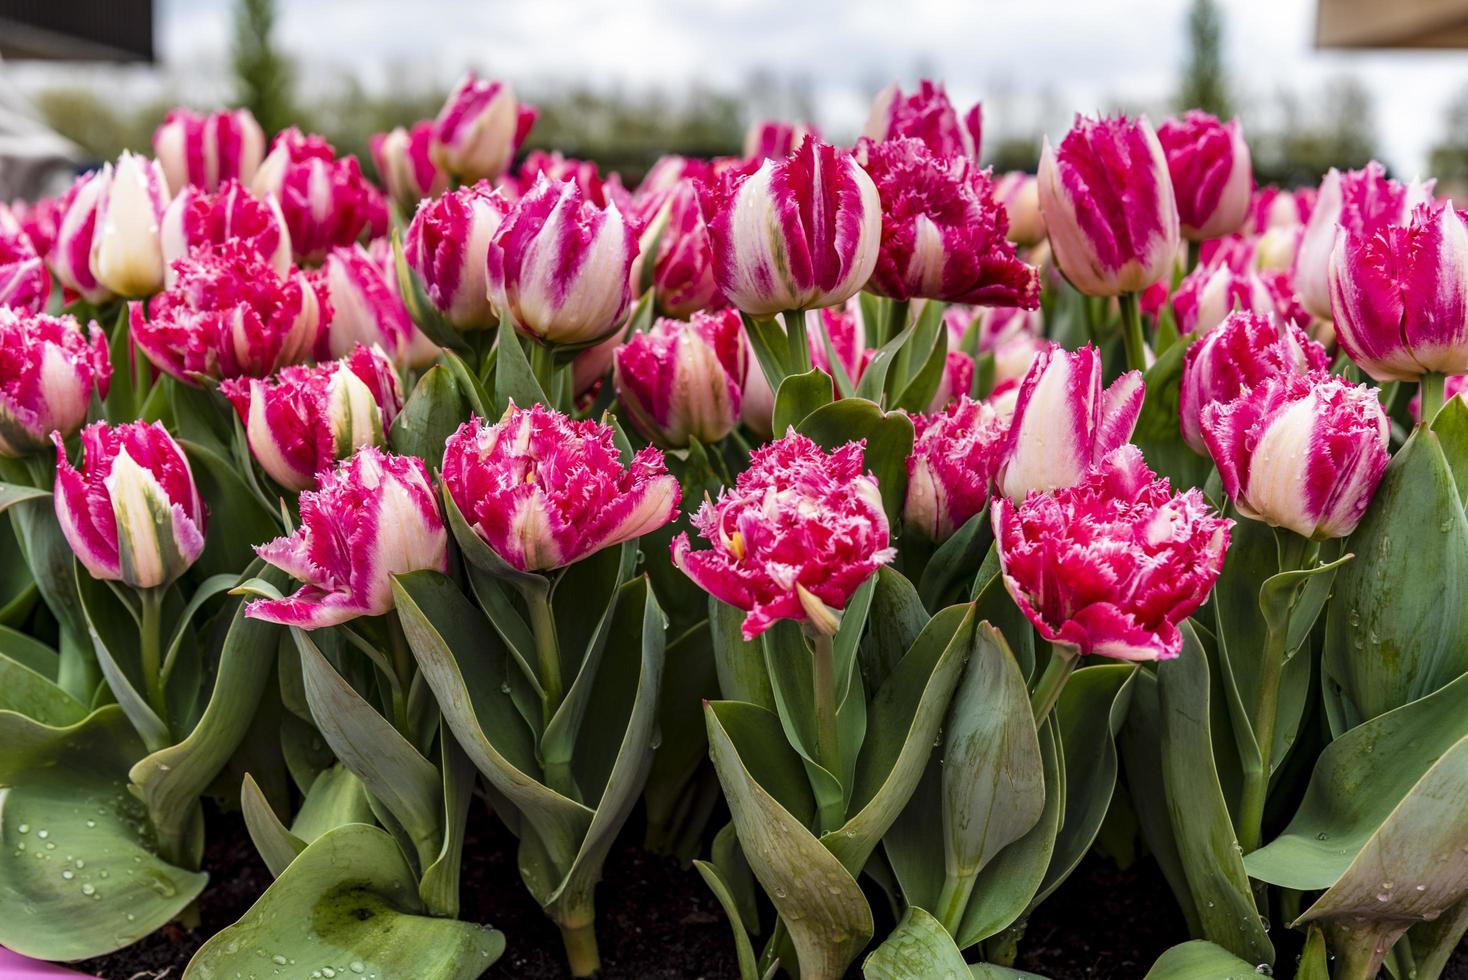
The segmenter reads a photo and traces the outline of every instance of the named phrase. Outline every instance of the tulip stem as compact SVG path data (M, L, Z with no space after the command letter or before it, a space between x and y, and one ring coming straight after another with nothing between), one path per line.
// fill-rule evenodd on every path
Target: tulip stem
M812 370L812 364L806 331L804 310L790 310L783 314L787 333L789 365L791 374L803 374Z
M1146 371L1146 350L1142 327L1138 293L1123 293L1119 297L1123 323L1123 343L1125 348L1128 370Z
M564 691L556 626L548 591L543 589L527 588L524 593L530 616L538 663L540 684L543 692L544 718L547 724L564 699Z
M598 946L593 923L589 922L581 925L561 925L561 933L572 977L578 978L595 976L601 968Z
M1446 376L1442 373L1429 371L1422 375L1419 384L1421 398L1420 413L1421 422L1429 426L1444 403L1444 392Z
M893 300L889 302L887 323L880 339L883 345L900 334L906 327L910 306L910 300Z
M977 880L977 872L969 873L962 872L956 873L951 872L946 874L943 886L937 904L937 915L941 924L950 934L956 938Z
M553 396L554 365L553 352L550 346L532 339L529 343L529 360L532 371L542 391L549 401Z
M839 783L843 780L837 717L837 695L834 662L834 646L833 637L821 631L812 631L813 648L811 665L818 759L822 767ZM822 807L819 816L822 834L833 831L843 822L845 808L840 797Z
M1048 717L1059 697L1069 677L1079 663L1079 649L1068 644L1051 643L1052 654L1031 696L1031 704L1037 726Z
M140 603L140 616L139 621L141 666L149 704L161 720L166 719L166 710L161 665L161 610L164 590L160 588L137 589Z

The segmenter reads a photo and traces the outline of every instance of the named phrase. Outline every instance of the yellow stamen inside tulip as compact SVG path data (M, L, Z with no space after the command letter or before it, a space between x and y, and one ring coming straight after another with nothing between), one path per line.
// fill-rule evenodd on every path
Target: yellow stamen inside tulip
M741 532L736 531L729 539L729 550L734 554L737 559L742 560L745 556L745 550L743 537Z

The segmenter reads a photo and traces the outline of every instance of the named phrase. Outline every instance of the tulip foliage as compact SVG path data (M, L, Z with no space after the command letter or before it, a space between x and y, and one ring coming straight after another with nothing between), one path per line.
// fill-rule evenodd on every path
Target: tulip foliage
M196 925L209 813L236 807L273 882L240 920L202 944L185 978L288 972L472 979L521 939L460 918L465 890L524 888L559 930L573 976L600 971L596 891L614 844L629 837L692 864L728 917L741 980L1006 976L1031 941L1025 924L1091 852L1156 859L1193 938L1156 962L1154 979L1289 972L1310 980L1437 976L1468 925L1468 510L1468 233L1452 203L1369 167L1324 175L1318 192L1255 188L1242 130L1198 111L1167 121L1081 117L1030 176L982 169L980 107L960 113L939 84L883 91L856 146L832 146L808 125L757 124L742 158L663 158L637 186L556 153L519 153L536 114L505 84L468 75L440 113L372 141L380 188L321 137L290 129L268 141L247 111L169 114L148 157L126 154L55 199L0 214L0 854L0 944L40 959L77 960L125 947L174 920ZM514 835L519 882L463 879L465 852L487 819Z

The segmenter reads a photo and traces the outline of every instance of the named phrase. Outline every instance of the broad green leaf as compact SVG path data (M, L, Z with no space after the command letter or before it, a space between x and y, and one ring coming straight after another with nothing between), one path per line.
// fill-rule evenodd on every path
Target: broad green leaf
M75 562L76 590L81 599L85 623L101 670L111 692L150 751L158 751L173 743L173 735L143 694L144 685L140 673L139 633L136 621L118 596L107 584L92 578L80 562Z
M304 977L329 970L337 976L411 977L415 980L475 980L502 954L505 943L502 933L479 925L428 916L417 895L415 878L391 837L379 829L351 823L327 833L301 853L240 920L216 934L197 951L184 972L185 980L258 980L289 975Z
M306 793L300 808L291 824L291 832L308 844L330 830L348 823L372 823L372 814L366 789L359 778L339 762L322 770Z
M760 640L747 641L742 638L741 627L746 615L743 611L708 596L709 621L715 665L721 691L725 699L756 704L773 712L777 710Z
M91 698L100 678L77 588L74 552L62 533L51 502L37 499L15 505L9 512L16 539L39 593L61 626L60 660L56 679L59 686L81 702Z
M88 713L86 707L54 683L51 679L0 652L0 711L16 712L43 724L55 727L63 727L77 723Z
M927 609L935 610L942 607L946 601L962 601L970 595L967 585L977 573L993 539L992 526L987 505L972 517L950 537L939 545L923 568L919 581L919 592Z
M700 781L712 777L705 767L707 758L706 730L702 718L702 701L719 698L707 621L702 621L669 642L658 711L661 744L655 754L643 794L648 827L644 845L651 851L674 854L684 861L691 858L702 841L679 848L678 836L688 839L689 832L702 836L702 826L709 817L699 804Z
M1458 948L1468 928L1468 898L1464 898L1433 921L1419 923L1411 927L1406 936L1399 944L1408 943L1416 963L1416 980L1438 980ZM1328 980L1322 972L1317 980ZM1302 976L1301 980L1313 980Z
M913 413L928 411L943 381L947 369L948 333L947 329L938 329L933 332L933 339L925 360L917 371L910 378L892 403L894 407ZM920 351L920 339L914 338L914 351ZM924 315L928 312L925 306ZM936 308L939 304L931 304Z
M1312 925L1309 929L1305 946L1300 958L1295 980L1330 980L1329 971L1329 956L1324 934L1319 926Z
M240 805L247 831L257 852L273 877L278 877L307 846L307 842L294 833L283 824L251 775L247 773L242 781Z
M28 635L12 628L0 626L0 654L51 681L56 682L59 668L59 657L57 651Z
M946 977L956 980L968 973L968 966L952 938L937 919L920 907L910 907L888 938L865 958L862 969L864 980L935 980Z
M48 727L14 713L0 711L0 820L0 928L0 944L22 954L42 959L69 960L97 956L132 944L170 921L199 894L207 880L205 874L182 870L159 859L152 845L143 806L125 789L127 769L144 750L121 708L110 704L67 728Z
M1468 402L1461 398L1449 398L1432 422L1431 429L1439 436L1446 460L1453 475L1460 499L1468 503Z
M420 377L403 407L393 420L389 436L390 446L395 453L417 456L425 461L431 469L436 469L441 465L446 440L469 414L469 407L448 369L442 365L434 365Z
M772 431L780 436L790 427L797 426L813 411L833 402L832 377L817 367L806 373L789 375L781 383L774 400Z
M834 812L844 818L851 784L845 772L856 765L854 755L846 756L847 740L841 739L843 771L831 772L825 767L818 751L814 681L812 677L813 653L799 626L792 620L780 620L760 636L760 642L780 721L789 744L801 756L819 810Z
M778 391L788 371L787 359L788 343L782 326L775 319L758 319L742 313L745 333L755 358L749 369L762 371L771 391Z
M889 523L897 527L902 514L907 488L906 460L912 451L914 434L911 419L903 412L885 412L874 402L861 397L839 400L812 412L800 423L798 430L828 451L832 451L851 441L865 439L864 465L876 477Z
M692 865L718 900L729 921L734 940L740 980L760 980L756 958L748 934L742 923L735 898L716 867L709 862L694 860Z
M1241 959L1222 947L1204 940L1195 940L1171 948L1161 955L1143 980L1257 980L1260 974L1255 965Z
M887 566L878 569L868 620L871 626L871 638L862 648L862 672L868 687L875 690L881 687L902 656L909 650L929 620L930 616L912 583L899 572Z
M0 514L11 507L24 501L51 497L50 491L17 484L0 483Z
M888 377L894 362L903 348L911 341L917 328L917 324L914 320L877 349L863 371L857 384L856 397L880 403L889 389Z
M507 313L501 316L496 343L497 356L495 366L494 393L494 409L497 415L502 414L511 402L525 409L537 404L546 405L552 404L533 373L520 338ZM538 343L534 339L527 343Z
M1175 487L1201 486L1211 468L1211 461L1195 453L1182 439L1179 422L1180 383L1186 349L1197 336L1189 336L1181 343L1176 343L1161 352L1154 363L1145 373L1145 397L1132 437L1132 442L1140 447L1150 466L1160 475L1170 477Z
M460 895L459 887L461 862L468 815L476 774L473 764L454 739L445 735L439 742L444 807L442 815L442 840L438 854L422 869L418 894L433 915L458 918Z

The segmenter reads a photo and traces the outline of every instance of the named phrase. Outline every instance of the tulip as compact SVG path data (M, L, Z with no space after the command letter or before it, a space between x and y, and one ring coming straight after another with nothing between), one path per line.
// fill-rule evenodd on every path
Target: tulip
M366 445L383 445L386 431L403 403L395 369L380 350L357 346L346 357L313 367L286 366L270 379L238 378L225 380L220 387L238 412L252 454L273 481L289 491L302 491L315 485L317 475Z
M31 239L9 208L0 204L0 309L8 308L38 314L46 308L51 292L51 277Z
M155 162L125 151L115 164L106 164L98 177L96 224L91 244L90 267L97 282L118 296L139 297L153 294L163 287L165 267L161 241L161 220L170 199L161 167Z
M425 120L414 124L411 129L397 127L386 133L373 134L369 142L370 152L382 183L391 197L405 215L412 213L423 199L437 197L448 188L449 175L435 164L430 151L436 124L432 120Z
M1163 147L1144 116L1134 121L1120 116L1095 120L1080 116L1057 150L1044 141L1038 176L1040 207L1058 266L1072 285L1086 295L1109 296L1140 292L1169 274L1179 248L1179 217Z
M1003 210L995 204L987 171L978 171L967 156L939 157L917 139L897 138L881 142L862 141L858 152L877 189L882 216L878 257L868 288L874 293L903 301L918 298L985 305L1036 307L1039 303L1039 271L1021 261L1005 236L1007 220Z
M85 421L94 389L102 399L106 396L111 370L105 336L94 322L85 335L74 317L52 317L0 306L0 457L18 457L44 450L53 431L70 438Z
M1348 536L1362 519L1387 464L1389 423L1373 387L1356 386L1320 370L1305 374L1286 372L1274 375L1229 402L1215 402L1202 408L1203 436L1227 493L1242 514L1317 540Z
M1188 445L1201 455L1209 454L1201 423L1204 407L1215 402L1225 403L1239 396L1242 391L1260 384L1278 374L1289 372L1305 373L1327 368L1329 357L1323 346L1312 340L1295 324L1281 322L1268 314L1241 312L1228 313L1218 328L1208 333L1186 350L1180 389L1180 431Z
M1141 409L1145 389L1140 371L1128 371L1103 390L1102 366L1099 352L1091 344L1073 353L1054 345L1039 353L1020 387L1009 437L997 481L1004 495L1017 502L1031 491L1047 491L1076 485L1113 450L1129 440Z
M1201 265L1183 278L1172 298L1172 306L1179 330L1186 334L1204 334L1214 329L1235 309L1268 314L1275 309L1275 298L1263 279L1251 271L1237 272L1226 264L1210 267Z
M300 262L319 263L333 246L352 244L369 226L375 191L362 175L358 161L352 155L337 160L333 146L320 136L304 134L294 126L277 135L270 152L255 175L250 189L261 198L274 196L283 214L295 255Z
M797 150L808 138L819 141L821 137L818 129L810 123L787 123L771 120L763 120L752 123L746 132L743 150L743 158L748 161L783 160Z
M855 312L846 307L857 305L854 300L845 307L840 306L808 311L804 315L807 350L813 367L835 377L836 369L827 354L826 345L828 340L839 365L853 383L858 380L869 353L864 346L864 332ZM742 398L742 420L756 433L766 437L772 435L772 418L775 394L759 363L751 361L746 372Z
M1001 461L1009 426L1008 421L986 402L976 402L962 394L956 403L939 413L916 415L913 420L915 431L914 449L907 461L909 480L904 509L904 524L919 531L931 541L940 543L950 537L987 504L995 475Z
M736 311L726 310L719 313L697 313L691 322L660 318L650 331L636 333L614 353L614 381L618 402L635 428L646 438L664 448L685 448L694 439L705 444L718 443L738 425L747 356L742 319Z
M322 477L319 487L299 495L301 524L292 534L256 547L258 556L301 581L303 586L287 598L251 601L246 610L247 617L307 629L335 626L361 616L385 615L395 607L390 577L422 570L449 571L448 537L425 463L416 457L391 455L374 446L365 446Z
M527 154L513 181L501 180L501 186L510 185L516 198L528 193L543 175L554 182L571 182L577 185L585 199L597 208L604 208L615 205L620 212L628 213L633 207L632 196L624 189L619 174L613 173L603 179L595 162L565 157L560 151L547 152L536 150Z
M1034 176L1023 172L1010 172L1000 176L993 184L993 197L1005 210L1008 220L1007 238L1012 242L1023 247L1037 246L1044 241L1046 234L1044 219L1040 209L1038 183Z
M633 197L639 206L645 206L649 200L661 200L663 196L689 181L710 179L713 165L708 161L679 155L669 154L658 158L648 170L642 180L637 186Z
M676 516L681 492L676 478L668 474L660 450L643 448L624 467L610 426L593 421L577 421L539 404L524 410L512 404L497 424L476 419L464 424L446 443L442 469L443 485L474 531L505 561L520 571L537 572L557 569L665 526Z
M165 263L165 286L172 286L175 276L173 264L201 245L222 245L230 241L239 241L248 245L281 277L288 275L292 267L292 251L289 236L277 201L272 197L263 201L255 197L239 183L231 179L223 182L214 194L189 184L170 202L162 217L161 247Z
M176 263L176 283L148 303L146 318L142 302L130 304L130 327L133 343L155 366L186 384L199 385L201 377L218 379L246 376L263 377L286 365L304 360L315 348L322 318L321 304L314 285L299 271L280 279L249 245L231 241L217 248L206 246Z
M1237 119L1222 124L1216 117L1199 110L1190 110L1183 115L1166 119L1156 132L1164 151L1175 194L1182 236L1192 242L1213 239L1239 230L1248 216L1253 188L1253 176L1250 152Z
M52 435L58 452L54 504L59 526L76 557L94 578L122 582L137 589L153 589L171 584L197 560L204 547L205 511L183 451L160 423L136 422L113 426L98 421L82 429L83 464L80 472L69 464L60 434Z
M992 350L994 357L994 389L990 399L997 397L999 391L1007 385L1012 387L1016 405L1020 386L1028 375L1037 358L1051 348L1051 343L1041 337L1026 333L1021 333L996 343Z
M752 452L749 467L713 502L706 500L691 520L711 549L693 551L687 533L680 533L672 544L673 563L713 597L748 613L741 628L745 640L753 640L780 619L811 620L811 628L829 635L835 632L831 611L843 609L857 588L896 553L889 545L889 528L875 477L863 471L863 442L850 442L829 454L793 428L785 437Z
M263 130L248 109L242 108L201 115L181 107L170 111L153 135L154 154L163 170L171 193L177 195L191 185L211 194L231 179L248 185L261 163L265 145Z
M715 278L724 295L739 309L756 317L842 304L869 282L876 265L881 236L881 207L875 184L848 152L808 139L792 155L780 161L766 160L756 172L729 171L704 188L703 206L713 246Z
M410 318L399 296L392 287L394 278L360 245L333 248L322 267L332 313L326 335L327 350L332 357L343 357L359 345L380 347L396 364L412 368L422 368L435 360L440 349L421 332Z
M28 202L17 200L10 203L9 210L30 240L36 253L44 259L48 257L57 236L64 209L65 193Z
M1256 188L1251 198L1245 230L1258 237L1273 229L1289 230L1301 227L1308 221L1314 201L1312 188L1292 192L1273 185Z
M982 120L981 104L976 103L960 118L942 84L923 79L916 92L905 96L896 82L883 89L876 97L861 135L876 142L910 137L924 142L933 155L943 159L961 156L977 163L981 142Z
M639 249L644 261L652 261L651 282L659 309L669 316L685 318L698 311L723 307L724 300L714 276L712 245L699 201L697 188L692 181L684 180L661 196L661 202L642 235ZM650 251L655 243L657 247L655 255Z
M1330 263L1330 284L1333 318L1341 348L1376 381L1416 380L1426 373L1457 374L1468 372L1468 229L1463 216L1448 203L1417 205L1404 225L1390 225L1373 230L1342 227Z
M944 322L948 329L951 349L957 349L973 330L976 334L977 350L982 353L995 351L1005 343L1019 336L1040 337L1044 331L1043 311L1037 307L1032 309L1008 306L974 307L951 305L944 310Z
M78 178L64 196L60 205L61 215L52 247L47 256L48 263L63 287L95 306L113 298L112 292L98 281L91 268L91 255L97 228L97 212L103 185L100 173L92 173Z
M993 505L993 523L1002 576L1008 593L1043 637L1059 646L1057 660L1092 654L1127 661L1146 661L1176 658L1184 641L1178 626L1206 600L1221 570L1233 522L1216 516L1197 487L1174 495L1167 480L1155 478L1135 446L1123 445L1108 455L1078 484L1051 494L1033 493L1018 503L999 498Z
M975 366L973 359L966 354L956 351L949 351L946 356L944 372L933 397L926 408L927 413L940 412L962 395L967 395L972 391Z
M436 165L466 183L496 179L507 171L536 118L536 109L518 104L509 86L496 81L478 79L472 71L461 79L435 120L430 154Z
M1338 230L1343 224L1359 235L1369 234L1385 226L1402 224L1414 204L1429 193L1427 185L1409 187L1387 177L1381 164L1371 161L1364 169L1343 173L1332 167L1323 180L1299 244L1293 269L1295 288L1308 311L1318 318L1329 319L1332 315L1330 279L1331 256L1335 246Z
M512 205L486 182L482 181L421 203L403 239L404 260L422 280L429 299L450 323L461 330L493 329L499 321L488 294L486 260L489 244Z
M631 302L630 273L637 251L637 236L616 207L598 208L586 201L578 185L568 182L557 183L542 175L532 189L510 210L490 241L487 253L487 279L490 301L523 332L548 345L584 345L608 336L623 321Z
M1304 229L1302 225L1290 228L1270 227L1254 241L1254 264L1257 269L1264 271L1280 271L1289 274L1293 268L1303 237Z

